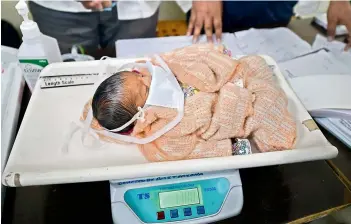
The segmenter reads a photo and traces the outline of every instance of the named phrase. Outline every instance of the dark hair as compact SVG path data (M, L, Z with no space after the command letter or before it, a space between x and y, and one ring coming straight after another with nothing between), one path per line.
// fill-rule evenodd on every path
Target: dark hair
M96 91L93 97L92 104L93 116L98 121L100 125L107 129L114 129L120 127L129 121L137 112L137 108L134 103L131 99L131 95L127 93L126 89L123 88L126 76L126 73L122 72L118 72L113 75L102 82ZM133 124L132 124L119 132L128 132L133 128Z

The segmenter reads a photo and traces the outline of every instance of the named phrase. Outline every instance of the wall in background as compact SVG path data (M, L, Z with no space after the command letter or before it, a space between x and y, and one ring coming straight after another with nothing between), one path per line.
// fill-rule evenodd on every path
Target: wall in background
M18 1L1 1L1 19L5 20L10 23L17 29L19 30L19 27L22 21L22 17L18 15L18 13L16 9L15 10L15 5L16 5Z
M159 15L159 19L160 21L169 20L185 20L186 18L186 16L177 4L176 2L172 1L163 1L160 6Z

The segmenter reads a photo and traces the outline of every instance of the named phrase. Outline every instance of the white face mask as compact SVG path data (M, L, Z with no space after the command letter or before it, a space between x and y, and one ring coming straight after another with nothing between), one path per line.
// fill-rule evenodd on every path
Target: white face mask
M152 65L148 60L145 64L139 63L131 63L122 67L121 71L125 71L128 69L146 67L149 71L152 77L149 93L145 104L143 108L138 107L138 111L132 119L122 126L112 130L105 129L101 131L95 130L95 132L120 141L139 144L145 144L153 141L169 131L179 123L183 117L184 113L184 94L177 80L174 75L163 60L158 56L156 56L157 61L162 67ZM114 133L122 130L137 120L144 121L144 110L149 106L156 106L176 109L178 112L177 116L160 130L145 138L138 138ZM93 119L92 109L90 109L86 118L85 123L86 129L90 128L91 123ZM106 59L103 63L106 67L105 69L108 73L108 64ZM86 130L85 134L88 133L92 130ZM97 84L100 85L103 80Z

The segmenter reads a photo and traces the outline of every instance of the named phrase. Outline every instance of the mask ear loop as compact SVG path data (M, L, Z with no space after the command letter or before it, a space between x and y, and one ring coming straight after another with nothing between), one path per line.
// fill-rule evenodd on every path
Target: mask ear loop
M116 132L121 131L130 125L136 120L141 120L139 121L144 122L145 120L145 113L143 108L139 107L138 108L138 112L133 116L131 120L130 120L126 123L120 127L115 129L104 129L111 132Z
M74 134L79 130L81 130L81 139L82 145L88 148L100 148L106 144L101 142L99 139L100 139L97 133L96 133L90 128L91 122L88 121L88 116L85 121L79 123L75 122L71 122L70 126L64 137L64 142L62 148L61 146L61 150L64 154L69 152L69 144ZM85 144L85 140L88 135L92 136L93 137L93 141L92 145L88 146L90 145Z
M95 133L91 127L90 128L93 119L92 114L92 110L90 109L86 117L85 121L81 122L84 124L80 125L82 133L81 137L81 141L84 146L88 148L100 148L104 145L106 144L102 143L101 143L100 139L97 133ZM91 146L85 144L85 140L88 135L92 136L93 138L93 142Z
M82 130L81 141L84 146L88 148L100 148L106 144L104 142L103 144L101 140L100 142L100 139L97 133L96 133L90 128L90 124L86 124ZM89 137L89 135L93 137L93 140L92 145L88 146L90 145L85 144L85 140L88 135Z
M79 130L79 129L83 129L83 126L78 124L75 122L71 122L69 128L66 133L64 137L64 142L62 148L61 146L61 151L64 153L68 153L69 151L69 144L75 132Z
M106 68L109 64L109 62L111 58L107 56L104 56L100 58L101 63L102 67L99 72L99 75L97 76L102 77L105 71L107 74L107 70Z

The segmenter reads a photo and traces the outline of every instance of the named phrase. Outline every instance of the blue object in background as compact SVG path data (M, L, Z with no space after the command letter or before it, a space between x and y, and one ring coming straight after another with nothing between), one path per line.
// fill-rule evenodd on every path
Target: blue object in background
M282 26L286 26L289 22L293 14L293 9L298 1L294 0L290 1L257 1L246 0L242 1L223 1L222 28L223 32L230 32L230 33L248 29L251 28L269 28ZM187 22L188 24L191 14L191 9L187 14ZM204 30L201 31L204 33Z
M297 1L223 1L223 28L224 32L231 32L252 28L262 28L280 26L286 26L289 22L293 14L293 7L296 5Z

